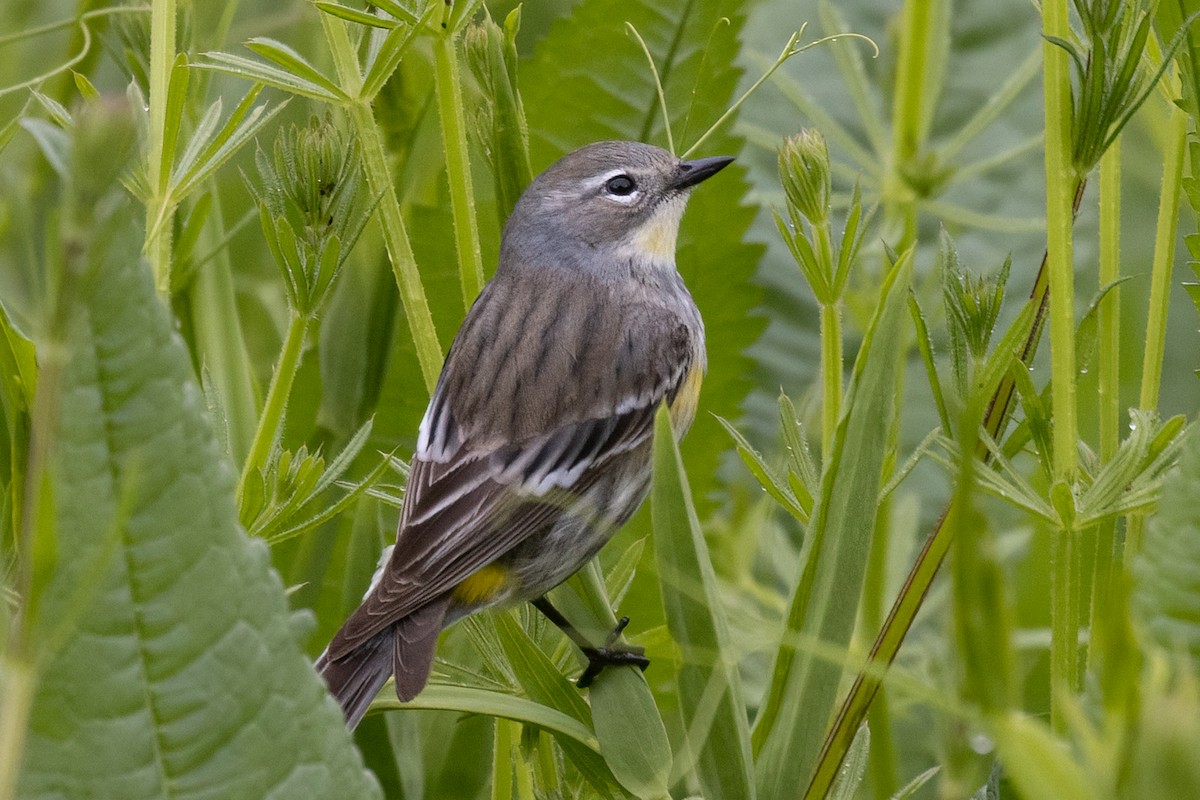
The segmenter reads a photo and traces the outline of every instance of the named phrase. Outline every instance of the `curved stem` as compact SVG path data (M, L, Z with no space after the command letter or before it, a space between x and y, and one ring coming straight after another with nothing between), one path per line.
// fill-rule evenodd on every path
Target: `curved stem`
M309 323L311 318L294 313L284 340L279 361L276 365L262 413L242 471L237 491L237 500L240 507L249 477L257 470L265 466L281 430L286 406L298 368Z
M377 212L386 247L409 325L422 375L428 392L432 395L442 366L443 356L397 197L382 136L368 101L358 97L362 84L362 77L352 44L343 21L328 14L321 14L321 20L343 91L355 99L345 106L362 150L362 164L370 194L379 198Z

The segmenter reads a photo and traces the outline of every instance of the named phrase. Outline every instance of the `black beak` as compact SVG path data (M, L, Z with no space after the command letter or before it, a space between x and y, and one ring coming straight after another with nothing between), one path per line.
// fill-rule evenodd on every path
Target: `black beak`
M734 161L734 157L722 156L712 157L680 162L675 176L671 183L670 189L681 191L693 187L716 173Z

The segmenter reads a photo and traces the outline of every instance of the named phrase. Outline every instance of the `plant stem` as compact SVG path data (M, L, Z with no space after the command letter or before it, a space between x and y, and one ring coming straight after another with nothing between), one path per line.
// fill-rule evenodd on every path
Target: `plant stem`
M244 494L249 478L256 470L266 465L272 448L282 428L283 418L295 376L298 370L304 343L311 317L293 313L284 341L279 360L275 368L267 396L250 449L245 461L238 487L237 498L239 505Z
M1139 401L1140 409L1157 410L1161 382L1172 271L1177 230L1184 154L1187 128L1187 113L1172 104L1168 121L1164 163L1151 276L1151 285ZM1144 514L1130 514L1127 526L1124 556L1128 565L1141 548L1145 522Z
M894 660L952 543L952 529L946 526L947 516L953 508L947 507L926 539L873 645L867 668L860 671L836 716L822 746L813 780L809 788L810 796L819 796L831 786L848 748L879 690L884 673ZM1047 258L1044 254L1029 301L1037 310L1019 357L1023 366L1031 364L1041 338L1049 297ZM984 419L984 428L994 440L1000 440L1014 407L1015 383L1011 377L1005 376L991 400ZM1082 179L1076 184L1073 209L1078 211L1086 184ZM981 452L979 457L987 459L987 452Z
M1065 732L1067 727L1068 701L1079 691L1079 638L1080 606L1078 599L1079 553L1080 549L1076 531L1067 529L1055 531L1054 554L1051 565L1052 582L1051 593L1051 644L1050 661L1051 683L1051 725L1056 731Z
M168 205L169 168L164 168L164 155L170 160L174 154L164 154L163 149L167 119L167 96L175 55L176 29L176 0L153 0L151 8L151 35L148 77L150 130L148 143L147 164L151 197L147 203L145 252L152 268L157 290L162 297L168 297L170 293L171 252L173 229L165 220L173 211Z
M820 305L821 372L823 387L822 420L822 458L827 459L832 450L834 438L839 418L842 397L843 366L842 361L843 353L842 332L839 303L835 301Z
M1142 409L1153 410L1157 408L1161 382L1172 271L1177 232L1182 175L1188 116L1182 109L1172 104L1168 121L1164 162L1151 275L1151 285L1139 404Z
M434 37L435 73L435 89L445 151L451 204L464 305L468 309L481 290L484 282L482 261L469 160L466 128L464 118L460 71L454 36L447 30Z
M36 672L28 663L6 656L0 662L0 685L4 686L0 697L0 800L12 800L17 797L17 786L23 760L29 720L37 682Z
M432 395L442 364L443 356L402 215L389 167L383 140L368 100L358 97L363 84L354 49L343 21L328 14L321 14L321 20L343 91L353 98L346 107L362 150L363 169L371 195L379 198L377 210L387 249L413 340L418 360L427 391Z
M1097 313L1098 341L1098 375L1099 452L1102 464L1113 459L1119 445L1121 405L1120 396L1120 287L1115 285L1102 300ZM1118 137L1101 159L1099 191L1100 222L1099 283L1101 287L1112 285L1120 279L1121 153L1121 138ZM1092 621L1106 619L1115 587L1113 570L1116 544L1116 520L1109 520L1100 524L1096 529L1091 614ZM1094 655L1098 637L1092 636L1089 641L1089 655Z
M1072 163L1072 107L1069 56L1063 49L1049 41L1044 41L1045 155L1047 205L1047 243L1050 292L1050 333L1053 416L1054 473L1058 480L1073 481L1077 466L1077 426L1075 393L1074 290L1073 286L1072 193L1078 182ZM1047 0L1042 4L1043 36L1069 40L1071 34L1068 21L1067 0Z

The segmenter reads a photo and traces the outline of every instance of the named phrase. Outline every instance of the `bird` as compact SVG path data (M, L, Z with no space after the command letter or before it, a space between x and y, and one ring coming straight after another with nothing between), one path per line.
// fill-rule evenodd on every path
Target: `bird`
M399 519L397 537L359 607L344 623L314 664L354 729L391 675L400 701L413 700L428 682L440 630L475 611L530 601L579 645L590 662L577 684L584 687L608 664L649 664L639 648L611 646L628 620L624 618L603 646L592 646L544 597L592 558L643 502L649 490L654 417L661 404L668 407L674 435L680 439L693 421L706 364L703 320L675 265L678 227L692 189L734 161L725 155L685 161L659 147L627 140L592 143L565 155L534 179L518 199L503 229L497 270L470 308L452 344L419 429Z

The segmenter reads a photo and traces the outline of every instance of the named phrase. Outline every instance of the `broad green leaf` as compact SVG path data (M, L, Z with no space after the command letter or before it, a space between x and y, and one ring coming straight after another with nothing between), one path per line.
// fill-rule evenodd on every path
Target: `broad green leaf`
M637 40L625 31L630 22L646 42L662 80L675 140L680 153L720 116L735 97L741 70L736 64L738 38L747 14L747 4L730 0L698 0L687 2L585 0L567 17L559 18L520 72L520 86L529 127L531 161L535 173L565 153L593 141L618 138L666 146L654 80ZM677 265L699 308L707 329L708 369L697 419L682 448L693 477L695 494L702 506L707 504L722 453L729 448L728 438L711 414L736 419L750 387L747 375L751 366L745 351L760 335L764 326L754 313L762 294L752 277L763 248L745 241L755 210L743 205L749 188L740 165L734 165L694 191L680 231ZM697 156L740 154L744 142L727 128L712 137Z
M897 365L893 345L902 339L912 266L907 253L892 268L879 294L879 303L856 359L844 414L838 425L831 454L824 465L820 495L805 543L806 560L788 612L785 631L775 658L771 683L754 730L758 791L763 799L792 797L809 781L837 696L843 668L803 648L801 642L808 639L827 647L847 648L854 628L875 517L890 426Z
M59 425L52 453L55 526L61 558L42 592L40 619L47 623L74 615L74 627L47 656L33 707L19 794L26 799L95 796L128 798L289 797L377 797L378 790L353 749L338 710L296 642L296 625L264 545L249 540L237 525L233 499L233 475L218 448L186 352L139 256L140 235L123 227L91 249L91 267L67 313L68 359L59 397L38 399L59 404ZM75 589L92 562L106 567L92 597L79 606Z
M681 655L676 681L683 720L682 758L687 760L675 767L677 774L694 775L706 800L755 797L748 721L736 655L729 641L728 625L719 598L716 577L692 499L685 471L666 408L661 408L656 416L652 494L653 542L657 559L660 586L669 629Z
M531 700L564 713L591 729L592 725L592 712L578 691L558 670L546 655L538 648L511 614L495 614L494 619L500 643L518 681ZM571 762L598 792L607 797L613 796L617 780L603 759L592 749L581 747L577 742L561 734L556 737Z
M602 755L620 784L641 800L659 800L667 795L671 766L671 751L663 723L651 698L645 677L634 667L604 669L589 689L594 724ZM628 698L644 694L649 702L628 702Z

